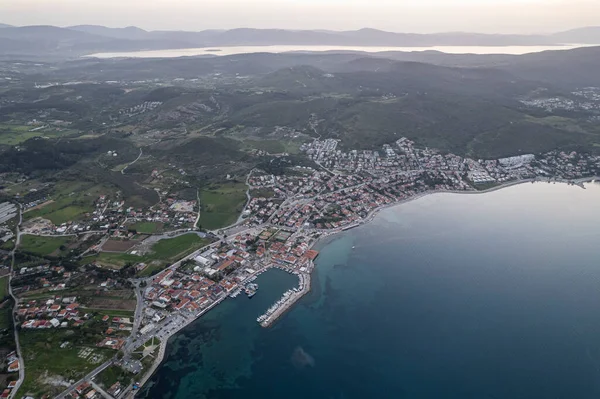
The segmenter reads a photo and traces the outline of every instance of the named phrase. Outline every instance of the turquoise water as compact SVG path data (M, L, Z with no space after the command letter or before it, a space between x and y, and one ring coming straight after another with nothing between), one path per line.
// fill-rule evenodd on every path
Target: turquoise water
M444 398L600 398L600 185L588 184L587 189L559 184L540 183L521 185L482 195L436 194L381 212L371 224L338 235L322 245L313 279L313 290L270 329L262 329L254 319L287 289L297 283L296 277L274 270L259 277L260 292L251 301L243 296L228 301L172 338L165 361L141 396L151 398Z

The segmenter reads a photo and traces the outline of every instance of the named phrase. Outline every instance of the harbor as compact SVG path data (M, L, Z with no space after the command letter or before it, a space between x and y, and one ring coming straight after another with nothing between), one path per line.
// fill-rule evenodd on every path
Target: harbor
M281 298L274 303L271 307L269 307L265 313L257 318L257 322L263 327L266 328L270 326L289 309L302 297L310 291L311 278L309 273L305 273L291 272L298 275L299 281L299 286L284 292Z

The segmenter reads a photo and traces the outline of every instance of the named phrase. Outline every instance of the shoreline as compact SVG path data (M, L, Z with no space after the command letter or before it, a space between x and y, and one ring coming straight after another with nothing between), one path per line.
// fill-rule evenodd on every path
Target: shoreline
M312 249L325 238L360 226L372 221L375 216L381 211L390 208L408 203L425 197L430 195L439 194L466 194L470 195L485 194L511 187L527 183L559 183L571 185L580 185L595 181L600 181L600 177L596 176L588 177L571 180L557 179L538 179L532 178L509 182L483 190L467 190L463 191L449 190L428 190L407 198L402 199L388 204L381 205L370 211L368 215L363 219L348 225L334 229L330 229L316 230L324 235L318 238L310 247Z
M207 313L229 297L225 295L213 303L194 317L187 318L185 323L181 327L176 330L174 330L161 340L159 346L159 351L150 369L139 382L139 388L143 387L154 374L162 363L165 355L169 339L181 331L192 323L200 319L203 315ZM134 398L140 389L129 392L128 398Z
M460 191L444 190L428 190L408 198L380 206L374 209L363 219L353 224L335 229L323 230L318 230L322 235L315 240L309 248L312 249L319 245L324 243L326 239L353 228L361 226L372 221L379 212L392 207L398 206L435 194L485 194L511 187L527 183L534 183L538 182L551 183L559 183L571 185L582 185L583 183L596 181L600 180L598 176L582 178L572 180L556 179L526 179L509 182L483 190ZM269 328L281 317L290 310L302 298L312 290L312 275L316 269L314 262L311 262L311 271L302 273L307 280L302 290L285 302L282 306L272 313L268 320L259 323L264 328ZM140 382L140 389L152 377L164 359L167 344L169 339L193 322L199 320L199 318L226 299L228 295L220 299L201 312L196 317L192 318L178 329L169 334L167 338L161 341L159 348L159 353L155 359L150 372L145 375ZM255 273L258 275L277 265L270 265ZM133 391L131 398L133 398L138 391Z

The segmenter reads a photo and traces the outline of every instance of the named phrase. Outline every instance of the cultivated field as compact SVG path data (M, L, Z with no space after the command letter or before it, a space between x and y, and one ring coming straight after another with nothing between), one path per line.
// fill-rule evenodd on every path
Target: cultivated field
M168 265L182 258L196 250L209 244L210 240L199 237L197 234L189 233L173 238L163 239L155 243L146 254L140 255L136 255L125 253L103 252L93 256L83 258L80 263L85 264L95 262L98 266L114 269L120 269L128 265L132 265L143 262L148 265L140 274L144 276L150 275L158 270L161 270Z
M45 236L23 235L21 239L21 243L19 247L20 251L42 256L51 256L58 257L67 254L69 250L68 246L74 242L74 237L53 237Z

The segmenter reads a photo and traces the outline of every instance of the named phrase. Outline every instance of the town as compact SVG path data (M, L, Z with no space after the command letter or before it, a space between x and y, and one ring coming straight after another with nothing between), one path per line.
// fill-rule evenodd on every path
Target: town
M76 219L57 224L41 216L9 226L25 210L43 208L50 200L45 197L0 205L0 238L9 243L13 240L36 247L43 245L41 239L61 240L51 253L64 254L76 262L59 265L31 255L19 255L19 268L5 269L14 301L14 334L19 336L23 347L5 355L10 378L2 397L7 397L24 383L22 374L36 374L35 358L31 367L31 346L47 337L56 356L73 356L85 372L75 373L54 385L57 398L130 398L150 377L163 358L168 338L228 298L260 296L260 287L254 280L273 267L298 276L298 286L286 292L262 314L256 314L256 322L267 329L311 288L311 275L318 253L313 248L318 239L368 222L380 209L433 192L477 192L529 181L563 182L577 184L597 176L600 170L600 157L572 152L554 151L540 155L528 154L492 160L472 159L419 146L404 137L377 150L343 150L334 139L316 139L302 145L301 150L312 165L290 166L289 173L273 174L259 168L252 169L246 181L250 195L238 221L226 228L201 231L197 226L202 206L198 202L167 195L157 204L147 208L128 207L120 194L97 194L93 210ZM6 263L16 254L7 247L3 252ZM25 388L35 391L36 381L27 380ZM162 226L161 232L151 229L156 223Z

